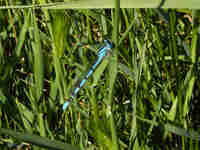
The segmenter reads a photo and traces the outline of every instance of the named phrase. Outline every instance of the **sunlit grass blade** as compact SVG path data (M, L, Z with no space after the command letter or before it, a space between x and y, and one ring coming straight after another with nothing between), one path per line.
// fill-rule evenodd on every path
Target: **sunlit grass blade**
M71 9L90 8L115 8L115 5L113 0L100 0L102 1L94 0L72 0L74 1L58 2L45 4L25 5L20 5L14 6L16 5L6 6L1 6L0 9L9 9L29 8L40 8L42 7L44 9ZM161 1L149 0L140 0L134 1L128 0L124 0L119 2L121 3L120 7L123 8L161 8L159 7L168 8L189 8L194 9L194 8L198 9L200 5L200 2L197 0L188 1L186 0L179 1L175 3L174 2L173 0L165 0Z

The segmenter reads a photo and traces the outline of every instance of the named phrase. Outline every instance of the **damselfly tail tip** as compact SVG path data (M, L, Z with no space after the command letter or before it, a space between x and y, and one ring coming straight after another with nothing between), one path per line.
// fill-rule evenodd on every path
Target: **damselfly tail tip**
M63 108L63 111L65 111L69 105L70 103L71 102L67 101L63 104L62 110Z

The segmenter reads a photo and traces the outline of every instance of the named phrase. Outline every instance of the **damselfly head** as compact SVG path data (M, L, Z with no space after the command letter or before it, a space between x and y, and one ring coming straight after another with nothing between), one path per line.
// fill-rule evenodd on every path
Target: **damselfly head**
M109 51L111 51L112 47L112 43L108 40L104 40L104 45L99 49L98 53L98 57L102 57L106 56Z
M107 45L105 46L111 49L113 48L113 43L109 40L105 39L107 40L104 40L104 44Z

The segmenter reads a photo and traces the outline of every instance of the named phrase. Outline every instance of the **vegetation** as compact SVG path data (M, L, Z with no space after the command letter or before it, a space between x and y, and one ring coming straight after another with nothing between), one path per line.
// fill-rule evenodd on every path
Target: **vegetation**
M75 149L86 149L91 150L95 149L110 150L127 149L152 150L159 149L166 150L185 149L198 150L200 137L198 133L199 120L198 115L199 111L200 83L199 79L200 75L199 40L199 12L190 10L130 9L113 10L109 9L82 10L80 9L70 10L32 9L6 9L0 11L0 128L0 149L7 149L17 147L21 149L25 147L29 149ZM62 104L70 97L70 90L74 84L91 66L96 59L97 50L103 43L104 38L113 41L114 45L112 52L99 67L65 112L62 111ZM6 0L0 3L8 4Z

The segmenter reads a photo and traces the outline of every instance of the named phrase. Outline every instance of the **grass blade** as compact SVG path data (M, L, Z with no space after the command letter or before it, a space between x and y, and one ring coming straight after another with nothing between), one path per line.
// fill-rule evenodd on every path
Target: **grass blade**
M72 9L87 8L91 9L92 8L114 8L115 6L114 1L112 0L100 0L102 1L96 0L72 0L74 1L60 2L50 3L46 4L34 5L21 5L1 6L0 9L10 9L29 8L40 8L42 7L44 9ZM191 1L185 0L180 0L175 2L177 3L174 3L174 0L161 0L163 1L157 0L139 0L135 1L127 0L122 0L124 1L120 1L120 7L123 8L161 8L159 7L166 8L185 8L198 9L200 6L200 1L198 0L189 0Z
M11 136L19 140L36 145L44 148L58 150L80 150L79 148L71 146L72 145L67 144L54 140L50 140L47 138L41 137L39 136L26 133L15 132L15 131L8 129L1 128L0 131L1 136L2 134Z

